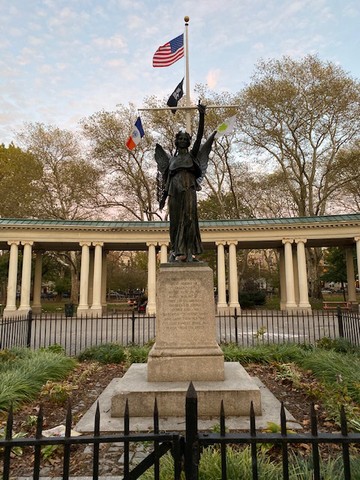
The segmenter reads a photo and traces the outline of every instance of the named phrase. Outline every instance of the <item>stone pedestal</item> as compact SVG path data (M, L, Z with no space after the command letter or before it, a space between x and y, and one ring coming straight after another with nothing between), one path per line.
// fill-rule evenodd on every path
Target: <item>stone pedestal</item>
M212 270L205 263L162 264L158 275L157 292L156 342L149 355L147 365L139 365L133 364L117 384L111 399L111 417L123 417L126 400L128 400L130 416L141 417L149 417L153 415L154 402L156 397L160 417L185 417L185 396L191 380L198 394L199 417L207 418L219 415L221 402L223 399L226 415L236 416L245 416L249 414L251 401L253 403L256 415L262 415L261 397L260 388L237 361L224 363L223 353L216 341L216 327L213 276Z
M224 381L224 361L223 354L216 340L215 308L212 270L203 263L189 263L187 264L162 264L158 275L157 288L156 342L149 355L148 359L147 378L149 382L206 381Z

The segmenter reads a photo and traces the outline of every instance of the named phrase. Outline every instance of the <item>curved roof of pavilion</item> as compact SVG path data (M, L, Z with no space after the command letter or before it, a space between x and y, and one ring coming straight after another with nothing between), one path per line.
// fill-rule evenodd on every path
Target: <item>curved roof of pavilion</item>
M80 250L80 242L104 242L104 247L108 250L144 250L149 242L168 242L169 223L162 221L151 221L147 222L133 221L79 220L25 219L18 219L0 218L0 249L8 249L8 240L34 241L34 249L53 250ZM360 237L360 214L355 214L303 217L223 220L204 220L199 222L202 236L202 240L205 248L214 248L214 242L226 242L237 241L240 248L276 248L281 246L284 238L294 238L306 239L308 246L350 245L354 243L354 237Z

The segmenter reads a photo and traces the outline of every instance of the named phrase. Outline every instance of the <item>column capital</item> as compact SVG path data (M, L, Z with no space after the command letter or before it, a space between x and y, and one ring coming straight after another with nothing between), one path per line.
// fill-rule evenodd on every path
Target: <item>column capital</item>
M224 246L226 245L226 241L219 241L215 242L216 247L217 246L222 246L220 245Z
M160 241L159 243L158 241L158 245L161 247L164 246L168 247L169 246L169 242L167 241Z
M238 245L238 241L236 240L230 240L225 243L230 246L230 245L234 245L236 246Z
M23 240L22 242L21 240L21 245L28 245L33 246L34 242L32 241L27 240Z
M282 240L282 244L284 244L284 245L288 243L292 244L294 241L292 238L283 238Z
M307 243L307 239L297 238L299 239L295 239L294 241L296 244L301 243L305 244Z
M94 241L96 242L92 242L92 246L98 246L102 247L104 246L104 242L100 241Z
M86 246L90 247L91 246L91 242L89 241L80 241L79 244L81 247Z
M18 246L20 245L20 241L16 240L10 240L6 242L8 243L7 244L10 246L14 244Z
M158 244L158 242L156 241L152 241L150 242L146 242L146 246L149 247L154 246L155 248Z
M359 242L360 241L360 237L354 237L354 241L357 242Z

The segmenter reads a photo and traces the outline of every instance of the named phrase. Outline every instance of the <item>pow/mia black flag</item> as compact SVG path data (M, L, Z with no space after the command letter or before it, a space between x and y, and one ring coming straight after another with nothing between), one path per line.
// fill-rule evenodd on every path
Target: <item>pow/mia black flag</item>
M167 105L170 107L176 107L178 103L178 101L182 98L184 93L183 90L183 85L184 77L182 80L177 86L174 91L169 98L167 102ZM177 109L173 109L172 112L174 115Z

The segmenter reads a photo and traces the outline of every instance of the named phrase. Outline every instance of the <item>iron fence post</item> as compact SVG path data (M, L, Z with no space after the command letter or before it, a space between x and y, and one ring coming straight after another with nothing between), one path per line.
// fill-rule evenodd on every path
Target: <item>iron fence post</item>
M29 310L28 315L28 322L27 335L26 344L27 348L30 348L31 346L31 339L32 327L32 323L33 319L32 310Z
M339 330L339 334L343 339L344 335L343 322L342 311L340 306L338 306L337 309L338 326Z
M191 381L186 396L186 407L185 411L186 421L185 446L184 464L185 476L186 480L198 480L199 449L198 434L198 419L197 398L197 394Z
M135 342L135 312L133 309L132 314L132 320L131 318L132 324L132 343L134 346Z

